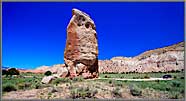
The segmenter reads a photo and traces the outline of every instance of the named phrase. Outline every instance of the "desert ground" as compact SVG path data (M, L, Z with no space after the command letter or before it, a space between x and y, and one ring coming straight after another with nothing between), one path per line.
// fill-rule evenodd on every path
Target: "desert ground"
M2 98L5 99L184 99L184 71L176 71L178 72L156 73L103 73L99 74L99 78L95 79L84 79L81 77L77 77L73 79L65 78L58 78L54 80L49 84L41 84L41 80L44 76L44 74L24 73L19 74L21 75L15 76L3 76L3 94ZM164 74L168 74L172 76L172 79L162 79Z

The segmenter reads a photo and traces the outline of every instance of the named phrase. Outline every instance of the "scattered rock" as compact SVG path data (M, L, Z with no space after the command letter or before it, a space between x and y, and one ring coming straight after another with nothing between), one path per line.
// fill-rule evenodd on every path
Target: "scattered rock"
M62 68L58 68L57 73L57 74L59 77L63 77L63 78L67 76L68 74L68 69L65 67L60 67Z
M47 84L51 82L53 80L57 78L56 76L47 76L43 77L43 78L41 82L45 84Z

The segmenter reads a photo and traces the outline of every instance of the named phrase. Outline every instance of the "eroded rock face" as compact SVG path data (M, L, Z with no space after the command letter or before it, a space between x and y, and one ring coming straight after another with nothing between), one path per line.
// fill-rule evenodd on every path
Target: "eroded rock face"
M64 58L66 66L70 73L70 76L73 77L84 74L87 74L85 78L93 78L98 77L98 51L97 34L95 28L96 28L94 22L90 17L90 16L80 10L74 9L72 11L72 17L68 25L67 30L67 35L66 46L64 54Z
M148 51L143 53L138 56L129 58L123 57L115 57L110 60L99 60L99 72L102 73L107 73L105 72L113 73L111 72L117 73L136 72L140 73L151 72L159 72L178 71L184 71L184 42L183 42L170 46L166 47Z

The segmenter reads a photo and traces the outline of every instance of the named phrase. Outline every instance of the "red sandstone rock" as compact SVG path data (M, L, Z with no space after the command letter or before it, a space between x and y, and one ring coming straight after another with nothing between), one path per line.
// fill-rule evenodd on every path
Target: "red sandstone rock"
M66 46L64 54L64 58L66 66L70 73L70 76L73 77L80 75L84 73L86 73L85 74L89 72L92 76L88 76L88 78L93 78L98 77L98 50L97 35L94 22L90 17L90 16L83 12L79 10L75 9L72 10L72 15L73 15L68 25L67 30L67 35Z

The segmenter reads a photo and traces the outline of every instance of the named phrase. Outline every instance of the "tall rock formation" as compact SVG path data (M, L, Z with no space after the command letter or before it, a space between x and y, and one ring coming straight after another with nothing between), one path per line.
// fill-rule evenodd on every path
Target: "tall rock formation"
M69 71L70 77L74 77L80 75L81 75L85 78L93 78L98 77L98 46L96 28L94 22L90 17L89 15L77 9L73 9L72 12L72 17L68 25L67 30L66 49L65 47L64 58L65 64L67 68Z

